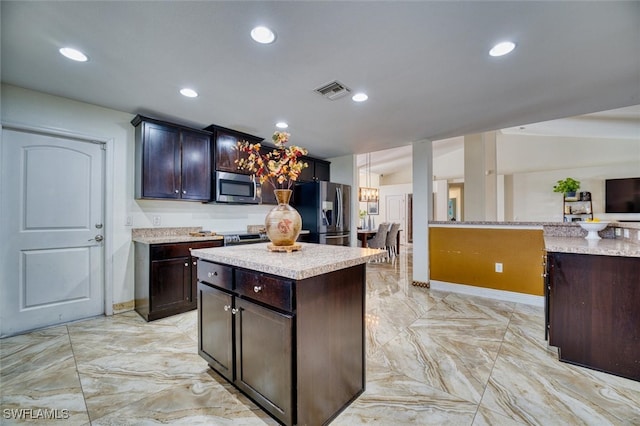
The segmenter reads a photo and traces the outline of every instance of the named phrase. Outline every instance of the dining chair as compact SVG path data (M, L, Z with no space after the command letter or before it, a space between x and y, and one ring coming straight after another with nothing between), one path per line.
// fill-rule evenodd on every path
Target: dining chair
M390 225L389 223L381 223L379 226L375 236L368 240L367 246L370 248L386 249L386 240Z
M386 248L389 254L389 257L393 258L397 256L397 238L399 231L400 223L392 223L386 237Z

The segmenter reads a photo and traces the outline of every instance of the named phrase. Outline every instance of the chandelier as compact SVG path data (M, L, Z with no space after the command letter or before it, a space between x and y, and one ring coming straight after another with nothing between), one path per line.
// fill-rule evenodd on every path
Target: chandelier
M359 187L359 201L363 202L367 202L371 201L374 202L379 200L379 193L378 188L372 188L370 180L371 154L367 152L366 167L365 165L366 175L366 187Z

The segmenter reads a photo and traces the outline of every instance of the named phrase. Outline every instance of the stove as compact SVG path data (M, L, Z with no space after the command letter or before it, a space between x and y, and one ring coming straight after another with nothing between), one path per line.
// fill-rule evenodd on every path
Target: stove
M265 242L269 241L267 234L262 232L256 233L251 233L244 231L232 231L228 232L220 232L219 234L224 237L224 246L245 244L249 244Z

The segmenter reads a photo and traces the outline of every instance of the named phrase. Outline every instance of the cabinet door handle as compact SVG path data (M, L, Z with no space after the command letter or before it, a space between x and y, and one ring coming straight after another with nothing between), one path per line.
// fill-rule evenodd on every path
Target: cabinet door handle
M179 190L177 188L175 191L176 194L179 194Z
M212 276L216 276L218 275L217 271L215 272L208 272L208 277L211 278Z
M231 311L233 315L237 314L239 311L239 310L235 308L234 307Z
M225 305L224 308L225 311L230 311L228 310L232 307L229 305Z
M187 262L183 265L186 267L190 266L189 265L189 263Z
M182 191L183 194L187 194L187 191L185 190Z
M260 286L255 285L253 289L255 293L259 293L262 289L262 287Z

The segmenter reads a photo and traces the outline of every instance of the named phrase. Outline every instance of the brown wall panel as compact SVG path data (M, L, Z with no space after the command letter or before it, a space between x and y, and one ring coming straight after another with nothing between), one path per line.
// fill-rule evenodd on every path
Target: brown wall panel
M542 296L543 292L542 265L544 250L543 230L438 227L429 227L430 279L441 281ZM503 273L495 272L495 263L503 263Z

